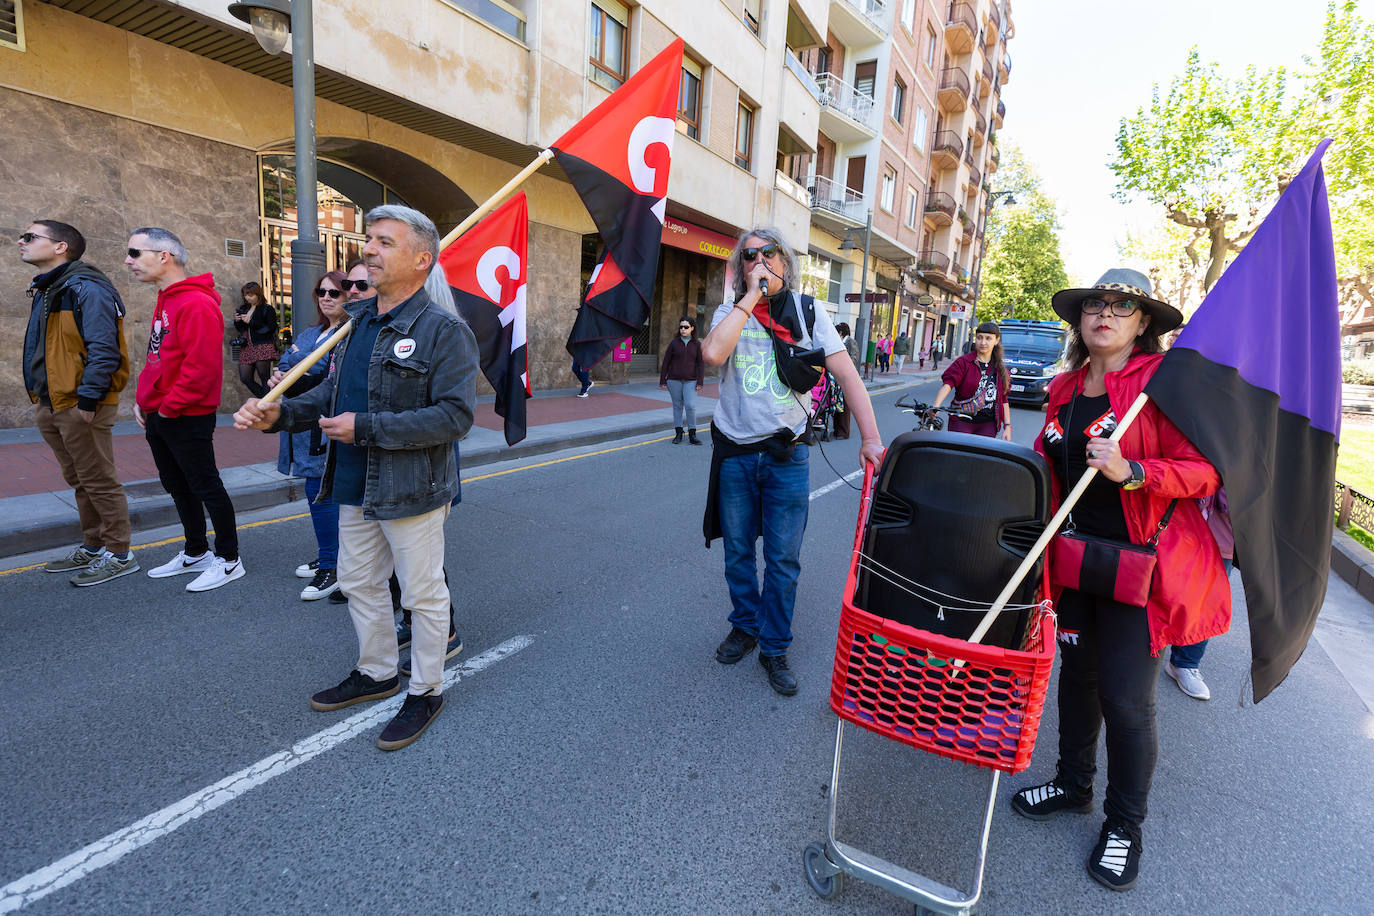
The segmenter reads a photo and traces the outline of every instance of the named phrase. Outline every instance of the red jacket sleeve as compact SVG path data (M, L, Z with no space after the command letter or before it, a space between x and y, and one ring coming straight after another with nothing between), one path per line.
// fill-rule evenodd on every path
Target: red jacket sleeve
M158 413L165 417L178 417L189 409L208 407L212 410L219 405L222 380L221 338L223 334L223 318L216 307L208 301L188 303L180 309L173 325L174 331L164 343L163 359L165 365L178 367L177 375L158 408Z

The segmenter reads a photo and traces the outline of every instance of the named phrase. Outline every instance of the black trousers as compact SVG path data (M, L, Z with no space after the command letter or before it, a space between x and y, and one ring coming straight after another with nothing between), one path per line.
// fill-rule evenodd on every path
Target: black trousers
M1105 721L1108 783L1103 808L1108 817L1131 829L1138 836L1147 812L1148 795L1158 756L1155 691L1163 657L1151 657L1146 610L1068 589L1063 592L1056 608L1059 617L1061 666L1058 695L1059 725L1059 780L1067 788L1090 792L1095 773L1098 737Z
M190 556L202 555L208 548L207 530L205 516L207 512L215 531L215 554L227 561L235 561L239 556L235 512L216 466L212 440L216 418L214 414L168 418L153 414L146 417L146 436L163 486L174 501L185 536L185 553Z

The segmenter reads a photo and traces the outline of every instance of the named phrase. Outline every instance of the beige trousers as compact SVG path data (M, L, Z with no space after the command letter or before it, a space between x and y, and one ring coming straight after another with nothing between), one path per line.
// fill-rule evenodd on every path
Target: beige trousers
M97 406L92 422L86 422L74 408L57 411L41 404L35 410L36 426L58 461L64 480L73 487L85 547L102 547L121 556L129 552L131 532L126 494L116 472L113 451L112 427L118 410L116 405Z
M450 596L443 577L444 524L450 509L447 505L422 515L392 520L365 520L360 506L340 505L339 518L340 549L338 563L338 578L341 590L348 596L349 611L359 640L358 671L376 680L386 680L398 674L399 653L388 581L394 569L400 583L403 606L412 611L412 633L410 694L441 693L444 659L450 624Z

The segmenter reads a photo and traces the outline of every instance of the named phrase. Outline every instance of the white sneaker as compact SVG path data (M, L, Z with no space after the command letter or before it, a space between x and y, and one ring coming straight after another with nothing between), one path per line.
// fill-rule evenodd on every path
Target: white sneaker
M318 569L318 559L302 564L295 568L295 576L299 578L308 579L314 578Z
M202 573L210 568L214 559L214 554L207 550L203 555L194 558L188 557L184 552L180 552L173 559L162 565L148 570L148 576L154 578L164 578L187 573Z
M245 571L241 558L231 562L226 561L222 558L215 556L210 566L193 581L187 585L186 592L202 592L218 588L245 575Z
M1170 660L1165 662L1165 672L1174 679L1180 690L1190 697L1200 700L1205 701L1210 699L1210 691L1197 668L1183 668L1175 667Z

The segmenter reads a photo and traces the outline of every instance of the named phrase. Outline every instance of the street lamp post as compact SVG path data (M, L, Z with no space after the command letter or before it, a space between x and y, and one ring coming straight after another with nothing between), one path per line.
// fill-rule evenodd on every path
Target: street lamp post
M1004 191L990 191L983 218L983 233L980 243L980 251L977 269L974 280L974 292L971 307L973 313L970 317L970 329L976 327L976 308L981 292L981 275L987 242L987 221L993 207L999 198L1005 198L1007 203L1012 205L1016 203L1011 190Z
M861 363L866 362L867 346L869 334L869 323L871 307L867 295L867 273L872 225L872 212L870 208L867 213L866 225L863 231L863 256L861 270L861 282L859 288L859 311L855 331L855 339L859 346ZM856 247L853 236L857 229L846 230L846 235L839 250L852 250Z
M313 0L247 0L228 4L228 12L242 21L249 23L258 42L265 52L274 56L282 51L288 32L292 43L292 82L293 90L297 234L290 244L292 289L291 304L291 331L293 339L302 331L319 321L313 291L325 269L325 247L319 240L317 183L315 86L313 50Z

